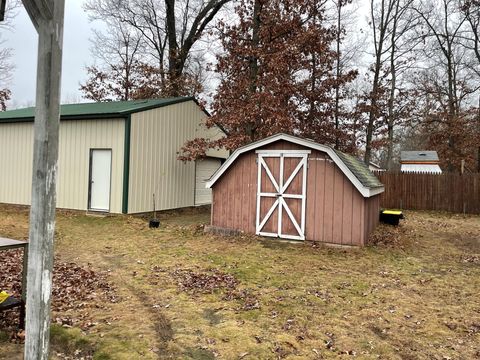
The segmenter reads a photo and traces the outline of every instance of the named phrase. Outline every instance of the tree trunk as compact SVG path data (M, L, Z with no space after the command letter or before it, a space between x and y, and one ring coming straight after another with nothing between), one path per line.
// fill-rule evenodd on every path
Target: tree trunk
M448 147L452 155L455 151L454 125L456 114L455 98L454 89L454 74L453 63L452 59L453 55L451 47L450 39L448 39L447 46L448 55L447 56L447 64L448 86L448 105L447 126L449 134L448 137ZM449 156L447 167L450 172L454 171L454 164L452 163L451 156Z
M374 127L377 116L377 104L380 91L380 75L382 64L382 60L381 58L387 29L386 28L390 17L391 5L389 1L387 8L384 1L382 1L381 8L381 16L379 24L380 26L379 31L378 44L377 41L376 36L374 36L375 48L375 55L374 78L372 86L372 90L370 96L370 108L366 133L366 147L365 151L364 162L369 165L371 158L371 150L372 152L371 144L373 137ZM372 22L374 18L373 5L373 0L371 0L371 10Z
M394 131L395 119L394 107L395 101L396 79L396 65L395 61L396 51L396 45L397 29L400 5L400 1L397 1L395 11L390 44L391 48L390 57L390 67L391 77L390 92L388 102L387 135L387 169L392 170L394 166L393 161Z
M175 0L165 0L166 10L166 18L167 32L169 51L168 56L169 70L168 68L169 78L169 82L171 87L169 95L174 97L179 96L180 89L179 88L179 78L182 73L183 67L180 67L179 60L179 51L176 34L175 6Z
M335 73L337 82L335 86L335 108L334 112L335 126L335 149L338 149L340 144L339 137L339 114L340 110L339 108L340 96L340 92L338 79L340 78L341 73L340 54L341 32L341 20L342 0L338 0L337 9L337 24L336 47L337 57Z
M257 50L260 42L260 29L261 21L260 17L261 11L261 0L255 0L254 7L253 17L252 36L252 48L255 52ZM249 90L251 95L254 95L257 91L257 84L259 68L258 67L258 59L256 54L251 54L249 62L249 73L250 83ZM256 140L255 131L258 126L261 119L255 119L254 123L247 123L247 134L252 142Z
M371 143L373 138L374 126L375 121L377 116L377 102L379 94L380 86L380 81L379 79L381 67L381 63L380 52L379 53L376 60L374 72L375 72L371 95L370 98L370 106L369 117L367 126L366 139L366 148L365 152L364 161L368 166L371 160Z
M480 97L479 95L478 111L478 115L477 119L478 123L477 132L478 134L477 139L480 139ZM480 173L480 146L479 144L477 151L477 172Z
M125 60L126 58L125 65L125 74L124 95L124 100L126 101L130 100L130 85L131 87L130 80L131 66L131 62L128 61L129 57L129 46L127 42L125 52Z

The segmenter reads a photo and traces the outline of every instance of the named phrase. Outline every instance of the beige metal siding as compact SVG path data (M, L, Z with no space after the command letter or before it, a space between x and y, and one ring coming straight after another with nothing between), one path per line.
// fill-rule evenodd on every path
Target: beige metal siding
M33 123L13 123L11 124L0 124L0 202L6 203L26 205L30 203L31 195L32 170L33 154Z
M221 165L221 161L220 159L208 157L204 159L200 159L196 161L196 173L195 196L195 205L202 205L211 204L212 200L212 189L206 187L206 182Z
M73 209L86 210L88 205L88 192L90 149L112 149L112 163L110 209L111 213L122 213L122 205L123 170L124 154L124 141L125 119L105 119L103 120L82 120L62 121L60 128L59 161L59 167L58 196L57 207Z
M124 127L124 119L107 119L103 120L82 120L62 121L60 127L59 150L59 162L57 192L57 207L71 209L86 210L88 203L89 158L90 148L112 148L111 212L121 213L122 207ZM30 205L31 193L33 146L33 123L13 123L11 124L0 124L0 167L0 202Z
M203 136L215 137L221 135L219 130L208 131L200 126L206 115L194 101L190 101L137 113L131 116L130 167L128 213L138 213L152 211L152 194L156 194L156 210L162 210L192 206L195 206L195 162L184 162L177 160L178 153L187 140ZM225 151L213 151L208 154L223 158L228 155Z

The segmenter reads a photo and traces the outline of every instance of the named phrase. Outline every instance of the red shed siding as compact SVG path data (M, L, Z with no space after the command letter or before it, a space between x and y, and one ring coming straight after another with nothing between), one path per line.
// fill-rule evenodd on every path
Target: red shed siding
M255 233L256 200L257 184L257 171L256 156L255 152L250 152L240 156L235 163L215 184L213 188L212 197L213 214L212 215L212 225L237 230L242 230L248 233Z
M364 241L363 213L365 200L349 180L325 153L313 150L309 157L307 179L306 236L308 240L347 245L362 245Z
M307 181L306 223L305 230L306 240L348 245L364 245L369 234L375 227L378 222L379 196L364 198L353 185L350 181L333 162L326 153L312 150L308 160ZM240 156L213 186L212 213L212 225L218 227L244 231L255 234L257 181L258 171L257 156L254 150ZM279 149L284 150L307 149L285 141L281 141L269 145L260 149ZM273 216L266 225L269 231L276 227L277 217ZM292 211L300 211L300 201L296 204L292 204ZM267 182L261 185L263 189L271 185ZM272 170L278 171L277 166L272 164ZM269 209L262 209L264 213ZM297 187L298 183L291 185Z
M378 224L379 223L380 197L381 196L377 195L372 197L365 199L367 213L365 217L365 244L367 243L368 237Z

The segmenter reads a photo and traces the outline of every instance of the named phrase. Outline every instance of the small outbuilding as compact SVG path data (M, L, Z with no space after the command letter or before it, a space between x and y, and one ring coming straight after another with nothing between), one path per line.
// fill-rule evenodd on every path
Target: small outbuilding
M386 171L386 169L382 168L379 164L372 162L370 162L368 167L369 167L370 172L371 171Z
M221 232L238 231L265 236L297 240L306 240L345 245L365 245L369 235L379 222L379 195L384 191L384 187L364 163L357 158L312 141L284 134L278 134L237 149L215 173L207 183L207 187L213 190L211 230Z
M155 193L157 210L162 210L210 204L212 192L205 188L205 183L228 156L228 152L223 150L210 150L202 161L183 163L177 159L179 151L186 141L199 137L214 139L224 135L218 128L206 129L202 124L208 115L192 97L62 105L59 135L59 154L57 192L57 207L62 208L112 213L140 213L152 211L152 198ZM0 203L30 205L34 133L34 107L0 112Z
M439 159L438 155L436 151L402 151L400 160L401 168L401 172L406 173L430 173L441 174L442 171L439 165Z

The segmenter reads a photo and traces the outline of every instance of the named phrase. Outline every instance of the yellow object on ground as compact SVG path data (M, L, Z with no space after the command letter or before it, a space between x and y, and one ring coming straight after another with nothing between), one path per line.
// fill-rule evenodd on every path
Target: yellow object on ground
M397 215L401 215L402 213L402 211L394 210L385 210L381 212L384 214Z
M9 296L9 294L4 291L1 291L0 294L0 304L4 302Z

